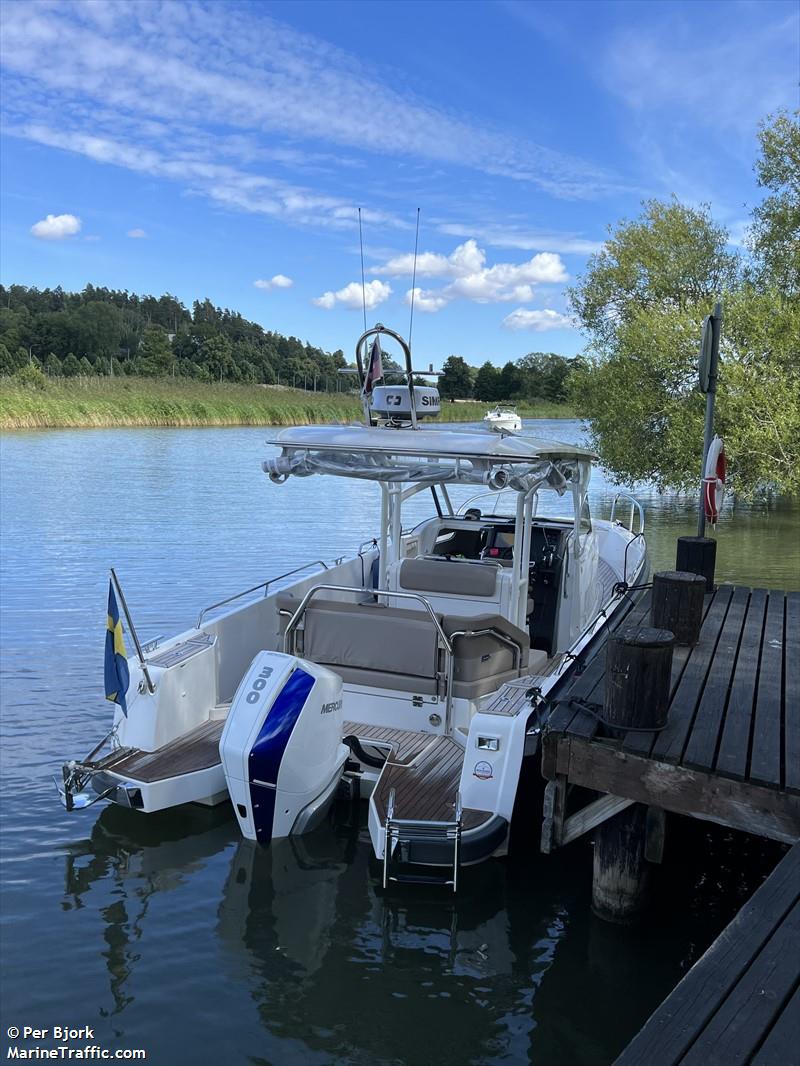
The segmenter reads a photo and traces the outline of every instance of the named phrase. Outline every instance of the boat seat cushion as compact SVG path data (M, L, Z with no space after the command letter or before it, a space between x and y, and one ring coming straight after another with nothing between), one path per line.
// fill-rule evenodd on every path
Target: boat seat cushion
M463 595L485 597L495 596L498 568L495 563L490 563L442 558L430 558L416 557L402 560L399 570L399 588L408 590L432 592L453 595Z
M498 614L467 617L444 615L441 620L443 628L448 637L455 633L464 631L473 632L475 636L463 636L454 638L454 682L470 682L527 667L530 645L529 634ZM519 655L502 636L506 637L520 648ZM494 632L480 632L489 630Z
M435 679L438 666L437 632L429 616L425 613L375 604L318 601L309 605L304 616L303 648L298 652L313 661L326 665L387 672Z

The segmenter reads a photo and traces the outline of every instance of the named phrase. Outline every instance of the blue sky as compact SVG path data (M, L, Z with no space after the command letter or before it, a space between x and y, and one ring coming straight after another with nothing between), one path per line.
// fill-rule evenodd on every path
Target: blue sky
M76 289L95 284L190 299L206 296L274 329L349 354L362 325L362 292L356 208L362 207L369 322L381 321L407 333L416 211L421 209L413 336L417 361L438 365L451 353L500 364L534 350L575 354L584 343L569 317L565 290L603 240L608 225L636 214L642 198L676 195L686 203L710 202L715 216L740 241L750 208L761 198L753 177L757 124L770 110L798 106L799 17L795 1L695 2L374 2L208 3L179 0L88 0L82 3L6 0L2 8L2 281Z

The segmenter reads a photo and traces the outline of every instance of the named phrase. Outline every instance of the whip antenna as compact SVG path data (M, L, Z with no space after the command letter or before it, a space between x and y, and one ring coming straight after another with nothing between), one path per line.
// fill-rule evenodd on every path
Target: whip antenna
M359 237L360 241L361 272L362 280L362 299L364 326L364 332L368 331L367 330L366 303L365 280L364 263L363 242L361 216L361 209L359 206L358 211Z
M420 217L420 209L418 206L417 213L414 258L413 263L411 296L410 309L410 319L408 343L410 350L413 325L414 302L415 294L415 283L418 248L418 244Z

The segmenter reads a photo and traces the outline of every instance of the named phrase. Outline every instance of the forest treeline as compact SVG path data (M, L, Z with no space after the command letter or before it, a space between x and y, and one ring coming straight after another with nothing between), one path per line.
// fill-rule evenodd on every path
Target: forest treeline
M51 378L93 376L177 377L205 382L281 385L314 391L335 392L355 388L355 379L337 373L349 364L342 350L330 353L301 340L269 330L229 309L217 307L208 299L194 301L191 310L169 293L156 297L88 285L80 293L13 285L0 287L0 375L14 375L35 385ZM499 369L488 360L479 368L470 367L462 357L453 354L445 361L439 385L443 398L489 401L543 399L558 403L566 400L566 381L576 361L545 353L531 353Z

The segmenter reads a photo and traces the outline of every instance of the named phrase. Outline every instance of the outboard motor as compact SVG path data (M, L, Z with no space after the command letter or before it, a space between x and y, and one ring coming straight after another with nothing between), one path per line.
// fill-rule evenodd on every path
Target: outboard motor
M348 751L342 743L342 678L322 666L279 652L261 651L255 658L235 694L220 741L220 753L226 781L242 833L247 838L268 845L273 837L284 837L309 831L323 818L336 789Z

